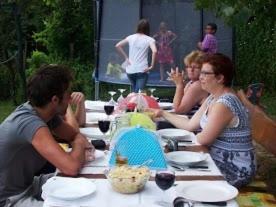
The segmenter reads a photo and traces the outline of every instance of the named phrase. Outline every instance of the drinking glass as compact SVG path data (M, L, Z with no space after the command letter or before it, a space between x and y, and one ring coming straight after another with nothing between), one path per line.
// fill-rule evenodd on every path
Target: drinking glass
M117 100L117 103L119 103L123 100L124 100L123 94L125 90L126 92L126 89L118 89L120 93L120 95Z
M154 88L149 88L150 93L150 97L155 98L153 94L156 89Z
M108 101L106 105L104 105L104 110L107 115L107 116L109 120L109 116L113 113L116 103L113 98L113 96L117 93L113 91L110 91L108 92L111 96L110 100Z
M114 109L114 105L108 104L106 105L104 105L104 110L108 117L110 116L108 115L111 115L113 113Z
M106 134L108 131L110 127L110 122L111 124L110 120L98 120L98 125L101 132L106 136Z
M158 172L157 170L155 177L155 181L157 185L163 192L163 196L160 198L163 198L159 201L156 201L156 205L157 204L161 206L167 207L171 206L171 203L167 202L164 198L165 198L165 191L169 189L174 183L175 179L175 172L171 170L159 170Z
M116 93L115 91L111 91L107 92L109 93L111 97L108 103L110 105L111 105L115 106L116 104L116 102L113 97Z

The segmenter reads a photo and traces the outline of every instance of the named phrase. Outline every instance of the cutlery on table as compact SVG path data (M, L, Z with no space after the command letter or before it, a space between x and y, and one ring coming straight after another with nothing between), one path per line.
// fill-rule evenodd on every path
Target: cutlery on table
M185 166L185 167L174 165L169 165L172 167L177 169L181 171L190 170L188 169L192 170L203 171L208 172L212 171L207 167L209 166Z
M189 207L193 207L194 205L194 204L198 203L210 205L217 206L227 206L227 202L226 201L212 202L198 202L189 200L182 197L177 197L173 202L173 206L176 207L184 207L185 205L185 203L189 205Z
M179 142L191 142L193 141L189 139L189 136L191 135L176 136L172 136L162 135L161 137L165 139L173 139L178 141Z

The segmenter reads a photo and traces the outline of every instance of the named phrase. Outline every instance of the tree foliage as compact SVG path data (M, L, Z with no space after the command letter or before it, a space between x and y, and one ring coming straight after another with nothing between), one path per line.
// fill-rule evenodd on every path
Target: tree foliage
M34 35L35 40L40 43L46 46L47 49L50 54L54 54L61 57L65 59L70 59L79 58L82 62L87 60L92 62L93 52L93 25L92 0L83 0L79 1L73 0L44 0L44 3L50 8L51 12L44 20L44 29Z
M250 18L257 17L259 21L267 21L267 19L275 20L276 14L276 4L275 0L220 0L195 0L195 4L197 8L201 8L208 9L215 13L216 15L221 17L228 23L232 25L240 24L242 22L247 22Z
M245 86L253 82L261 82L265 83L266 88L272 91L276 89L276 12L276 0L237 0L195 0L197 8L208 9L212 11L219 17L223 18L225 22L234 27L236 32L235 34L236 42L235 40L236 68L237 72L236 79L236 84Z
M20 15L22 34L22 42L24 55L23 64L28 76L34 72L42 63L62 63L71 66L75 72L76 76L76 80L74 84L75 88L90 95L92 88L91 80L93 56L93 14L92 7L93 1L89 0L5 0L0 2L0 26L1 30L0 35L0 62L6 59L17 53L18 46L15 23L14 12L11 8L15 5L18 9ZM2 90L0 96L4 98L21 95L15 93L20 87L18 84L18 71L16 71L16 58L8 63L0 65L0 86L10 90Z

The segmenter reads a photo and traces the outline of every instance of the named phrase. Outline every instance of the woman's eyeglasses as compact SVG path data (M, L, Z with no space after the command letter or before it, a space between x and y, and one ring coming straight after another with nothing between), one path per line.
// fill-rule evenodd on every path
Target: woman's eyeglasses
M201 70L200 75L205 76L215 74L214 72L202 71Z
M193 65L192 66L188 65L187 67L186 65L186 68L197 69L201 69L201 67Z

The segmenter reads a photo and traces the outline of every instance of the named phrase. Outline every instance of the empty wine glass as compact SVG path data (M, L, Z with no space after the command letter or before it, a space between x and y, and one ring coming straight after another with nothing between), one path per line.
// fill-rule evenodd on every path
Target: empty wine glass
M120 93L120 95L117 100L118 105L122 100L124 100L123 94L125 90L126 92L126 89L118 89Z
M111 97L108 103L110 105L111 105L115 106L116 104L116 102L113 97L116 93L115 91L111 91L107 92L109 93Z
M164 195L160 197L163 199L156 201L156 204L166 207L171 206L171 203L167 202L164 198L165 198L165 191L169 189L174 183L175 179L175 172L171 170L159 170L158 172L157 170L155 177L155 181L158 187L162 190Z
M150 93L150 97L155 98L153 94L156 89L154 88L149 88Z

